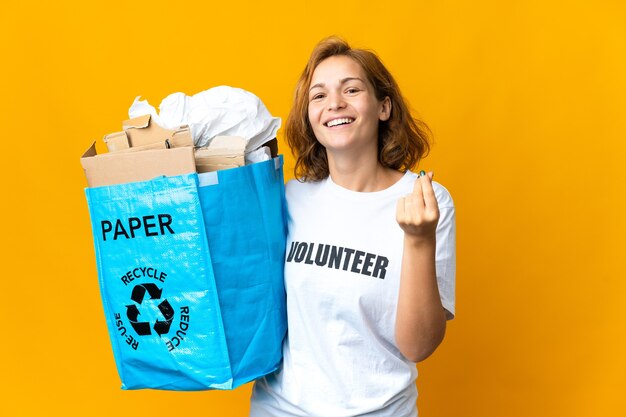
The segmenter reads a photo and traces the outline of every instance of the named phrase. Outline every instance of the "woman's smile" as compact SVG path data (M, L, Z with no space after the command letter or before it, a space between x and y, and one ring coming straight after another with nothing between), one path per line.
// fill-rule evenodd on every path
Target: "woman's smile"
M355 120L352 118L336 118L324 123L327 127L332 128L330 127L342 126L350 124Z

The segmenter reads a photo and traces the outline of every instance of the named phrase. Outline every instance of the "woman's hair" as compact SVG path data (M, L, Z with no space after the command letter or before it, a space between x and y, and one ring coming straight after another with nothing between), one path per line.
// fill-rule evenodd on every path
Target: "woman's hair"
M378 160L383 166L402 172L414 168L422 158L428 154L430 148L429 139L430 130L425 123L412 117L408 108L393 77L374 52L361 49L352 49L344 39L333 36L322 40L314 49L296 87L294 98L294 104L286 122L285 131L286 140L296 158L295 177L305 181L309 180L316 181L326 178L329 174L328 162L325 148L318 142L313 132L308 116L309 90L314 70L324 60L333 56L346 56L352 58L363 68L368 80L374 89L376 97L380 102L387 96L391 101L391 114L388 120L379 122L378 143Z

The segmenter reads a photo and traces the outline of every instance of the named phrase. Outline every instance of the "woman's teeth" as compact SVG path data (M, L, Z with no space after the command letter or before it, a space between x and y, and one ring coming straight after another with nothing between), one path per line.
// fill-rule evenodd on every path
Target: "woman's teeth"
M327 127L331 127L342 124L347 124L352 123L354 119L348 118L338 118L340 119L335 119L330 121L327 123Z

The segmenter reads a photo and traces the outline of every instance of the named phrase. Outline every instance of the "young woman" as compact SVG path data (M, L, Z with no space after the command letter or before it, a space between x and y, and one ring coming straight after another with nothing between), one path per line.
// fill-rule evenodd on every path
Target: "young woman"
M285 274L287 297L288 335L284 343L284 363L277 372L258 381L254 386L250 416L255 417L322 416L417 416L416 363L428 357L443 340L447 319L453 318L455 298L455 214L452 200L446 189L432 181L432 173L416 175L410 171L428 151L427 128L423 123L412 118L394 79L375 54L365 50L353 49L340 38L327 38L315 48L297 85L294 105L286 124L285 136L296 157L296 179L286 185L289 221Z

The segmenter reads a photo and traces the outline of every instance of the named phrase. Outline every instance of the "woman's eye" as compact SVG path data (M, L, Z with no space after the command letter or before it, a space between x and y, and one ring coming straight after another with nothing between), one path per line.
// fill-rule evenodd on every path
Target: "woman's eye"
M324 97L324 95L320 93L316 94L310 99L315 100L320 99Z
M348 94L353 94L359 91L357 88L350 88L346 90Z

